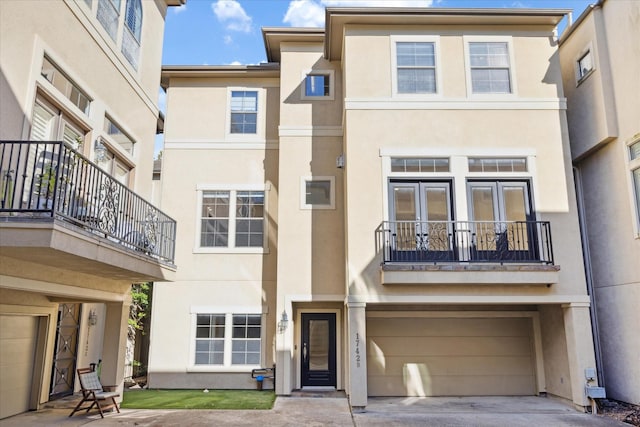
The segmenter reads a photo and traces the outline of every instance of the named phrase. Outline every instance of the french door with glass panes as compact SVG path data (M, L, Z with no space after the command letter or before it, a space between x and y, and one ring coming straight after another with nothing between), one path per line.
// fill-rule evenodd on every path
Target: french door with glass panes
M38 204L42 206L30 206L30 208L51 208L50 204L53 197L51 185L44 185L51 181L46 178L53 174L59 166L57 162L57 151L51 141L62 141L78 151L84 141L86 131L79 127L66 115L62 111L38 96L34 105L31 123L30 141L42 141L42 144L31 144L29 148L29 157L27 165L34 170L27 171L25 181L25 192L23 196L25 203ZM32 186L31 179L36 179ZM66 169L69 165L63 165ZM30 196L29 191L34 192Z
M455 243L453 233L451 193L451 183L447 181L391 181L390 186L390 253L391 261L401 262L418 261L450 261L455 260Z
M529 185L529 181L475 181L468 183L469 204L472 233L472 260L481 261L516 261L520 259L537 259L536 243L537 239L532 214Z

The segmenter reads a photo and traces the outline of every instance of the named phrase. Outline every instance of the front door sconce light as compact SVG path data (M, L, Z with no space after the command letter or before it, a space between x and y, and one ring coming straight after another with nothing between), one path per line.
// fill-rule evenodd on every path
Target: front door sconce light
M287 329L288 323L288 316L286 312L287 311L283 311L281 317L281 319L278 323L278 329L280 333L282 333Z
M97 324L98 318L97 314L95 310L91 310L88 317L89 323L90 326L94 326Z
M94 147L95 161L98 163L105 161L107 154L107 148L102 142L100 138L98 138L95 142Z

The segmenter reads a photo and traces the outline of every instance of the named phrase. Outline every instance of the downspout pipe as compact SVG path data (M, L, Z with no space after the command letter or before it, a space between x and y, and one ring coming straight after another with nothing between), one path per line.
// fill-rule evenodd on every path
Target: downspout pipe
M592 266L585 213L584 200L584 195L580 168L574 165L573 170L576 193L577 206L583 256L587 290L590 300L590 314L596 365L596 371L599 387L605 387L602 358L601 342L599 332L599 326L597 318L597 313L596 300L594 290Z

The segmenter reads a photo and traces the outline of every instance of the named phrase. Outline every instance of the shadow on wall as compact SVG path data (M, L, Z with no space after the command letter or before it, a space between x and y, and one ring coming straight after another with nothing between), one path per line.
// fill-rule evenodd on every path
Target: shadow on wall
M14 91L6 77L2 68L0 66L0 140L18 140L22 139L23 124L26 118L26 112L21 108Z

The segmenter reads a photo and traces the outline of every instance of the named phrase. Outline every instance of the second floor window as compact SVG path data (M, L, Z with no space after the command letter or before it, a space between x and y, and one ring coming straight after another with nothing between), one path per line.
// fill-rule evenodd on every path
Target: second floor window
M200 247L244 248L253 247L263 247L264 239L264 191L203 191L202 196L200 235Z
M230 113L230 134L257 134L258 99L258 91L231 91Z
M474 94L493 93L512 93L512 87L510 73L510 67L509 48L507 42L469 42L469 59L472 91Z
M396 47L397 85L397 92L401 94L416 94L425 93L429 94L436 93L436 78L435 45L433 42L397 42Z

